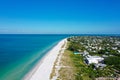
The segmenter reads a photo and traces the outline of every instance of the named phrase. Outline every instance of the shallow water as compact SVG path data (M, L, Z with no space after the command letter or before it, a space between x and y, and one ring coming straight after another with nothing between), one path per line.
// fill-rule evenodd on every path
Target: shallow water
M30 35L22 34L23 35L17 34L4 34L2 35L1 33L0 38L0 80L21 80L25 75L25 74L29 72L42 57L54 46L61 40L66 37L68 36L66 35L36 35L28 34Z

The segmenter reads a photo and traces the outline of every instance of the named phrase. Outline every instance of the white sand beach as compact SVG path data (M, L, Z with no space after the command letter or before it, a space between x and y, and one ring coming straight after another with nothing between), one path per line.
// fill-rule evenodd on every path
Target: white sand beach
M27 74L23 80L50 80L50 75L52 71L53 66L55 61L56 60L60 50L61 50L61 48L64 44L66 40L67 39L63 39L63 40L59 42L56 46L49 51L45 57L41 60L40 61L31 72Z

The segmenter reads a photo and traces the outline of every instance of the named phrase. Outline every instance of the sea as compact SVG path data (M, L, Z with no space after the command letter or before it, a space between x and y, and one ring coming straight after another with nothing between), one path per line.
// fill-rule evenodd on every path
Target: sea
M72 36L119 36L120 38L120 34L115 35L113 34L105 35L107 34L78 34L74 35L74 34L67 35L63 34L64 35L58 34L0 34L0 80L22 80L24 76L32 70L35 66L47 53L49 51L60 41L65 38Z
M29 73L30 70L35 67L35 66L38 62L39 61L45 56L47 52L55 46L58 42L67 37L69 36L67 35L58 35L48 34L50 35L46 34L0 34L0 80L22 80L24 76L28 73Z

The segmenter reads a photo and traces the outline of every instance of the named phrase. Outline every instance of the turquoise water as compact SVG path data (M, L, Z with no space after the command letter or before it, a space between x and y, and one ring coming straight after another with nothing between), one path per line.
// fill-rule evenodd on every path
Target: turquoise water
M21 80L35 65L47 52L61 40L66 37L68 36L65 35L34 35L30 34L28 35L22 34L24 35L16 34L10 34L2 35L1 33L0 38L0 80Z

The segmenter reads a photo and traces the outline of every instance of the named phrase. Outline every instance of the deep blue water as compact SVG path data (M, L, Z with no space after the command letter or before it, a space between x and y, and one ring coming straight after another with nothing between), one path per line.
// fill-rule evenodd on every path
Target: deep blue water
M0 38L0 80L21 80L24 76L24 75L30 71L34 66L47 52L61 40L64 38L65 38L69 35L38 35L28 34L30 35L22 34L24 35L16 34L4 34L2 35L1 33Z

